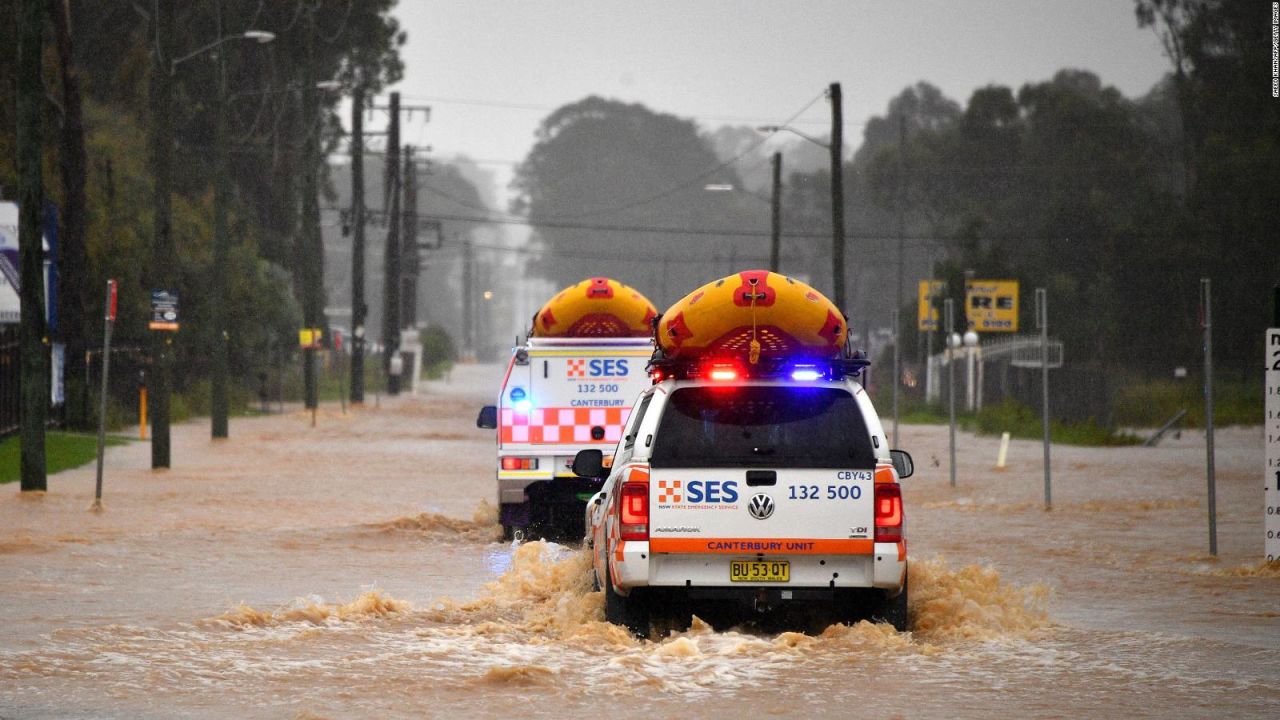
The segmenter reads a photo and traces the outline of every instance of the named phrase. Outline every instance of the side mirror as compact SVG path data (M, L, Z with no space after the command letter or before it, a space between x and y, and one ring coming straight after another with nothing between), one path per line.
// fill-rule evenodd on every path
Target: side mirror
M603 454L601 450L595 449L580 450L573 459L572 470L577 477L592 479L600 479L606 476L606 472L603 466Z
M476 421L476 427L484 429L496 429L498 425L498 421L497 407L490 405L481 408Z
M904 450L891 449L890 452L892 462L894 467L897 472L899 479L904 479L911 476L914 472L914 464L911 455Z

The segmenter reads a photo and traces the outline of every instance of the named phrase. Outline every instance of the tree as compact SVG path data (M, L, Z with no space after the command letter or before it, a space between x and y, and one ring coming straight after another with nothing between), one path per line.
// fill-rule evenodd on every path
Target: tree
M86 177L88 173L79 71L74 56L73 31L68 0L48 0L47 7L54 28L60 74L62 112L58 155L63 201L56 263L63 292L58 294L58 337L65 345L66 423L74 428L87 429L93 424L88 401L89 386L88 369L84 360L87 341L91 334L88 308L92 307L93 284L87 281L86 225L87 221Z
M636 286L659 303L670 301L711 279L740 268L749 256L757 266L767 261L768 206L738 193L706 193L706 184L739 185L735 171L717 158L692 121L656 112L637 104L627 104L594 96L557 109L540 124L534 148L518 168L513 185L519 194L513 209L541 226L536 231L543 257L534 265L537 273L564 286L593 275L607 275ZM713 234L690 234L724 227L761 229L763 237L736 237ZM568 225L601 225L607 227L579 229Z
M49 402L48 364L45 334L43 260L42 243L44 192L42 152L43 108L42 60L43 54L44 0L20 0L17 22L18 33L17 94L17 166L19 177L20 224L19 229L21 297L20 343L21 389L20 420L21 445L20 474L22 491L42 491L46 489L46 468L44 430Z
M1257 3L1240 0L1136 0L1135 7L1139 26L1152 27L1160 36L1172 64L1172 79L1184 137L1185 206L1190 217L1180 231L1202 249L1195 268L1200 275L1214 279L1215 345L1221 349L1216 366L1249 375L1260 348L1258 329L1268 322L1268 291L1280 276L1280 258L1275 251L1275 228L1280 225L1280 105L1267 92L1271 66L1271 32Z

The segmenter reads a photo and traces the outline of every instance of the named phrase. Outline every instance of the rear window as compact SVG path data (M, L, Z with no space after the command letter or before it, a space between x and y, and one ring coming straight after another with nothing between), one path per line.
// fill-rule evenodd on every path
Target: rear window
M876 461L869 434L857 403L848 391L834 388L759 386L714 388L700 387L675 389L663 412L650 461L653 468L697 468L746 466L761 467L873 469Z

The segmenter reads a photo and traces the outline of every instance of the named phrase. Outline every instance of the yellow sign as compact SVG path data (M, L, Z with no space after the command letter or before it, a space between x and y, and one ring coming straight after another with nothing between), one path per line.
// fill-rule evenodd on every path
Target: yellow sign
M304 349L311 348L319 348L322 336L322 330L319 328L304 328L299 330L299 346Z
M936 304L937 299L945 292L946 285L945 281L937 280L920 280L919 284L918 299L918 330L925 331L931 331L940 329L940 314Z
M1015 280L972 280L966 283L966 297L965 304L968 329L978 332L1018 332L1019 282Z

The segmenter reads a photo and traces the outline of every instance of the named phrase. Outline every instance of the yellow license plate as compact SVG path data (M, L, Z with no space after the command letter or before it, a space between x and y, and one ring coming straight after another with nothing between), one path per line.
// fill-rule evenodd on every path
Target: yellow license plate
M789 582L789 561L730 561L730 581L735 582Z

